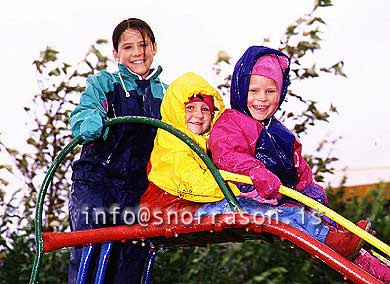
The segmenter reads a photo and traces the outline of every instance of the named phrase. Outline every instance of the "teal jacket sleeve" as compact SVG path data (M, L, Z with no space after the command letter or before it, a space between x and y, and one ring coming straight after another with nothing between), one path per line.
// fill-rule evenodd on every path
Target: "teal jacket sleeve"
M70 122L73 136L75 137L81 135L85 143L92 141L98 138L103 134L104 120L107 116L107 99L105 94L111 89L112 83L108 75L108 72L102 73L102 72L87 78L87 85L85 91L81 94L80 103L72 112L70 116ZM102 138L107 136L108 132L107 128Z

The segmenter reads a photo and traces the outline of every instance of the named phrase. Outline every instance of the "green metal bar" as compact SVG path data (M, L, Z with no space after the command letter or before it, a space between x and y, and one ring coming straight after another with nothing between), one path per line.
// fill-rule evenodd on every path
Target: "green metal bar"
M233 211L242 211L242 208L234 196L231 191L227 186L223 178L216 167L212 161L204 151L188 136L182 132L170 125L159 120L151 118L139 116L128 116L126 117L121 117L113 119L106 121L106 125L109 126L118 124L123 123L132 123L145 124L164 129L177 137L187 144L205 163L208 168L212 174L218 185L222 191L229 205Z
M189 137L185 134L172 126L159 120L151 118L139 116L127 116L123 117L115 118L104 121L106 127L124 123L144 124L164 129L177 137L187 144L204 162L209 169L223 193L232 210L237 211L242 211L242 208L230 190L227 186L218 170L206 153ZM50 166L42 184L38 197L35 216L35 228L36 247L37 251L35 257L29 283L34 284L38 283L40 269L44 252L43 251L42 224L42 215L45 195L49 186L52 181L55 172L68 153L74 149L77 145L82 143L83 140L80 135L72 140L58 155Z
M70 151L83 141L82 136L77 136L67 145L64 148L58 155L50 166L42 184L39 194L36 207L35 218L35 227L34 227L36 243L36 254L34 260L32 271L30 278L30 284L38 283L39 272L44 252L43 251L42 225L42 214L45 196L48 188L58 167Z

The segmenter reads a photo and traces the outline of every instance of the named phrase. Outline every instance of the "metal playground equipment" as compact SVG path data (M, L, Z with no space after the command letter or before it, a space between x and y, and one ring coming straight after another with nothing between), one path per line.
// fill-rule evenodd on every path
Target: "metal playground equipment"
M223 193L229 205L234 213L201 217L195 222L174 224L165 224L157 226L136 224L73 232L42 232L42 213L46 193L56 170L69 152L82 142L81 136L74 138L58 155L48 170L40 190L36 207L35 225L36 253L30 278L30 284L39 283L39 276L44 254L64 247L83 246L83 253L78 276L78 283L85 283L86 275L88 271L90 258L96 244L101 243L99 263L95 278L95 283L104 283L105 272L114 241L121 241L128 240L141 242L149 247L149 254L145 268L142 283L149 283L154 260L159 247L168 248L180 246L202 246L214 243L241 242L251 239L260 239L269 241L276 237L289 242L302 249L316 259L320 260L352 282L369 284L383 283L349 260L340 255L324 244L299 230L282 222L277 222L267 217L246 214L226 184L225 180L251 183L250 177L219 171L204 151L186 135L172 126L156 119L138 116L129 116L107 120L105 126L111 126L123 123L145 124L154 127L161 128L185 142L204 162L212 174ZM292 189L282 186L279 192L316 210L334 220L350 231L354 233L379 250L387 256L390 256L390 247L375 237L320 203Z

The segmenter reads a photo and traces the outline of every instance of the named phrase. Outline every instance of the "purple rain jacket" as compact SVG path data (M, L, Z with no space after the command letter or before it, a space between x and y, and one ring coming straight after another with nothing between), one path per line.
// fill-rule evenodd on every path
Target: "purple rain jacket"
M209 145L213 160L217 167L227 171L250 176L253 182L254 186L239 184L241 192L252 192L257 184L256 190L261 193L262 198L271 199L277 197L281 200L281 196L267 186L267 179L271 184L276 175L282 184L298 191L326 205L328 203L324 189L313 182L312 170L302 156L301 151L302 147L295 135L273 116L261 122L252 118L247 106L247 99L249 84L252 68L259 57L268 54L275 54L279 56L287 56L281 52L264 46L250 46L236 64L233 72L230 92L231 108L225 111L216 122L210 134ZM289 67L284 72L282 89L279 101L279 108L285 98L289 81Z

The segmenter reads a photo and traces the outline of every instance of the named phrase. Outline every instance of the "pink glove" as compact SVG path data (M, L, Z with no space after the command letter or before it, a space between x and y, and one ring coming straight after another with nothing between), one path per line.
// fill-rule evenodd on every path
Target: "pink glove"
M257 167L249 171L249 175L258 193L261 198L270 199L280 198L278 191L281 185L281 183L278 177L264 167Z

